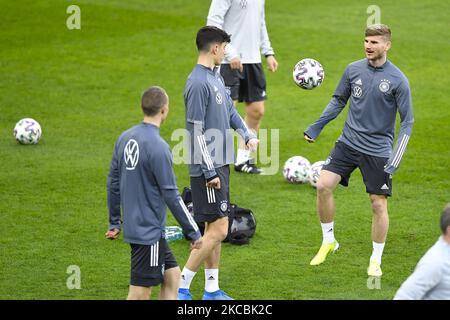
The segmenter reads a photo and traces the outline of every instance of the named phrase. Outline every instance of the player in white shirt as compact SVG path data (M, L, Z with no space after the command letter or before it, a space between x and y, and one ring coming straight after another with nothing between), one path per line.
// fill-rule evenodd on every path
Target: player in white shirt
M264 102L267 98L266 91L266 82L261 60L261 54L265 56L269 70L275 72L279 66L274 56L274 52L269 39L265 21L265 0L212 0L207 20L207 25L215 26L222 29L231 35L231 43L226 46L225 58L220 70L235 105L239 102L246 102L245 123L257 135L265 109ZM255 161L251 158L250 151L245 149L245 144L241 139L235 163L235 171L247 173L259 174L263 171L255 166Z

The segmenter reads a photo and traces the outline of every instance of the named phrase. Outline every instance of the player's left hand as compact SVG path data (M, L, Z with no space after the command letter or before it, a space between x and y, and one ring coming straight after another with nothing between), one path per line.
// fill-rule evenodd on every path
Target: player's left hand
M191 242L191 250L196 249L198 250L201 249L203 243L203 239L202 237L196 240Z
M268 67L271 72L275 72L276 71L278 67L278 63L274 56L269 56L265 59L267 60Z
M310 137L306 134L304 134L304 138L307 142L312 143L313 143L316 141Z
M259 140L255 138L253 138L248 141L246 146L248 150L250 150L252 152L256 151L257 147L258 143L259 145Z
M116 228L115 228L111 230L109 230L105 233L105 237L108 239L113 240L117 238L118 238L119 234L120 234L120 230Z

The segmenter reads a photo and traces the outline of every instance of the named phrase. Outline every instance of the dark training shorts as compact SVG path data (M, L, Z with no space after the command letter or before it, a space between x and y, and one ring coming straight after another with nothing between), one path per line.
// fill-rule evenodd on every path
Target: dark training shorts
M229 165L214 169L220 178L221 188L219 189L210 188L206 187L206 180L203 175L199 177L190 177L194 217L196 222L213 222L219 218L229 216Z
M229 64L222 64L220 68L220 73L224 79L225 85L230 91L230 95L233 101L246 102L254 102L266 100L266 81L261 62L254 64L243 64L243 70L242 74L239 70L232 70Z
M384 167L389 159L387 158L379 157L368 155L358 151L344 143L339 141L337 141L334 148L331 152L324 165L321 170L328 170L341 176L340 184L344 186L348 186L351 173L358 167L362 174L364 183L366 187L366 192L370 194L392 196L392 176L388 173L384 172Z
M164 271L178 266L175 258L168 245L166 240L163 238L152 245L130 244L131 248L131 269L130 284L134 286L149 287L156 286L162 283L164 279Z

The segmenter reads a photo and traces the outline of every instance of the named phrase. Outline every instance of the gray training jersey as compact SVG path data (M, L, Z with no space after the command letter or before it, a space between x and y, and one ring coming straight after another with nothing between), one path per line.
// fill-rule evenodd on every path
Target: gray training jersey
M413 274L405 281L397 292L394 298L396 300L450 300L450 244L440 237L438 241L430 248L417 265Z
M205 66L197 64L189 76L186 83L184 93L184 97L186 116L186 127L190 136L189 174L193 177L197 177L203 175L207 179L216 176L215 168L234 163L233 129L237 131L244 139L246 144L250 138L256 137L253 133L249 131L244 122L237 111L229 94L225 87L224 82L222 77L216 68L213 70Z
M338 116L350 97L350 105L349 110L342 133L338 140L363 153L374 156L389 158L385 170L387 172L393 174L398 168L411 134L413 122L412 100L408 80L400 70L389 61L379 67L374 67L369 64L367 58L348 65L336 90L331 100L318 120L306 129L305 134L314 139L318 136L326 124ZM394 149L395 125L397 111L400 115L401 122L399 135Z
M211 26L215 26L231 34L231 43L226 46L224 63L228 63L234 58L239 57L244 64L257 63L261 63L261 53L264 55L274 55L274 51L271 45L268 34L265 19L265 0L212 0L207 19L207 25Z
M123 213L123 225L124 241L129 243L147 245L153 244L163 236L165 228L167 204L174 216L190 239L195 240L201 237L198 227L180 197L172 167L172 156L169 146L160 136L158 126L146 123L142 123L124 132L116 142L109 173L107 185L110 222L110 230L114 228L121 229L121 206Z

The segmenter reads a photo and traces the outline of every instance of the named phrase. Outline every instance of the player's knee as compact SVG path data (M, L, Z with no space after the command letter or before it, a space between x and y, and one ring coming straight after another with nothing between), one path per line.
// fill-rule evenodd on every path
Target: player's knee
M214 242L219 243L223 241L226 237L228 233L228 219L221 219L216 221L214 227L209 226L206 232L207 234L208 232L208 238L212 239Z
M250 115L253 120L256 121L260 121L264 115L264 108L259 108L257 109L252 111Z
M127 299L128 300L147 300L149 299L149 295L144 293L145 292L129 292Z
M264 105L265 104L257 104L255 105L250 105L247 110L247 116L251 118L252 120L257 121L261 120L261 119L264 115L265 110Z
M217 234L217 239L220 243L221 242L227 237L228 232L228 228L224 229L226 228L221 228L219 232Z
M331 187L329 183L328 183L322 179L319 179L319 180L316 185L316 188L319 195L325 195L329 194L333 192L333 188Z
M374 214L382 214L386 212L387 212L386 200L382 198L371 198L371 203Z
M179 267L173 267L175 268L171 268L165 271L164 277L164 281L162 285L163 287L171 289L169 288L172 288L177 287L179 283L179 279L181 278L181 271Z

